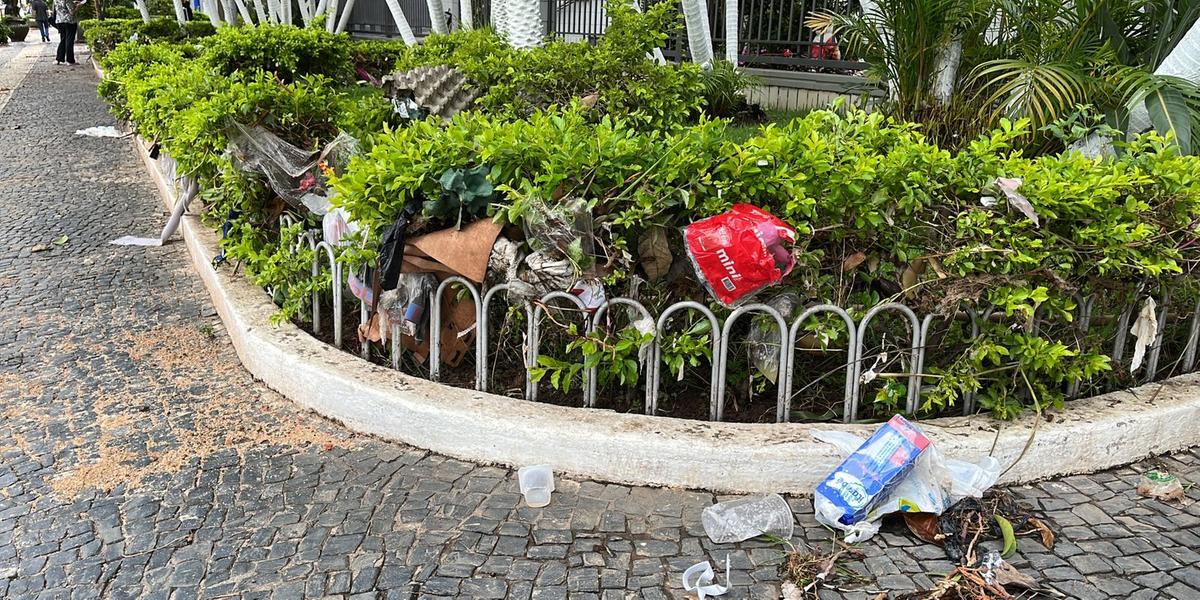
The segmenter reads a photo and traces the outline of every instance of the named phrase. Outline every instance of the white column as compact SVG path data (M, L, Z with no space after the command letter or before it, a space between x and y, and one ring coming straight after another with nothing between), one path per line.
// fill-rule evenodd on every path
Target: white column
M710 30L708 20L708 10L706 0L683 0L683 9L690 53L693 61L700 64L709 63L713 60L713 51Z
M739 22L739 9L738 0L726 0L725 27L725 39L726 45L725 52L726 60L735 66L738 64L739 34L738 28Z

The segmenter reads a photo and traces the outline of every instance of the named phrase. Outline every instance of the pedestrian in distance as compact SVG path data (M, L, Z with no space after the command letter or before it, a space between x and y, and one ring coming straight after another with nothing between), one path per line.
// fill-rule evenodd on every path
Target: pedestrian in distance
M49 17L49 8L45 0L32 0L30 6L33 13L41 36L42 42L50 42L49 29L50 24Z
M185 21L193 21L193 10L189 1L190 0L180 0L182 7Z
M56 64L65 64L75 65L74 50L75 39L78 28L77 19L75 15L77 9L85 4L88 0L54 0L54 21L59 33L60 39L56 55Z

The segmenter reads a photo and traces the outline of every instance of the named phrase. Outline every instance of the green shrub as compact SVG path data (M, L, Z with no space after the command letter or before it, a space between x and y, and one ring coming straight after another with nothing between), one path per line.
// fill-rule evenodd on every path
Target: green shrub
M183 27L187 38L198 38L211 36L216 33L216 29L208 19L202 15L196 15L192 21L185 22Z
M148 10L152 16L169 16L174 18L175 14L174 2L178 2L180 0L146 0L146 5Z
M319 29L269 25L246 28L226 27L205 40L205 50L200 60L223 76L238 72L249 73L260 71L271 73L286 81L293 81L304 75L323 75L340 82L347 82L353 79L353 65L351 59L349 38L344 35L335 35Z
M158 42L177 42L192 38L200 38L213 34L212 24L190 22L182 29L172 16L171 18L155 18L146 24L140 18L92 20L81 22L80 26L85 40L93 51L100 57L112 52L119 44L132 41L136 35L136 43L143 44Z
M539 49L515 50L488 29L461 31L443 36L431 35L420 45L412 48L397 61L397 68L403 70L425 65L449 64L459 69L484 92L475 105L489 113L510 118L522 118L551 105L568 106L572 101L596 95L595 114L627 115L645 125L664 126L692 121L701 113L703 90L700 67L690 63L662 66L647 58L647 53L664 43L668 34L677 27L674 5L661 2L643 13L636 12L625 3L609 3L610 27L595 45L551 40Z
M140 19L106 19L102 20L87 20L79 22L82 30L84 39L93 52L101 56L113 50L118 44L128 41L138 30L142 23Z
M394 71L397 61L411 50L403 40L390 40L370 39L368 40L356 40L351 49L355 65L364 69L369 73L377 78L389 74Z
M819 111L739 143L729 140L726 124L712 121L666 133L635 128L632 121L604 118L597 123L581 112L545 111L515 122L477 114L459 115L446 128L431 120L385 134L335 182L339 203L376 239L408 200L436 197L444 170L486 164L491 182L506 193L492 207L494 218L519 224L544 200L562 197L588 199L605 225L597 228L598 246L608 248L606 282L614 296L637 274L636 242L648 228L676 229L742 201L765 207L801 232L800 263L779 289L796 291L811 302L838 303L859 314L913 284L922 290L904 300L927 314L951 314L958 309L996 307L1010 319L1025 324L1037 313L1070 325L1079 292L1122 288L1182 273L1184 263L1200 258L1196 251L1182 252L1195 237L1191 225L1200 214L1200 159L1179 156L1161 138L1144 138L1119 160L1095 161L1076 154L1024 158L1012 145L1028 132L1027 122L1007 123L954 155L927 141L916 127L875 114ZM1012 417L1035 398L1041 406L1062 402L1064 384L1109 370L1106 341L1077 339L1070 328L1014 329L1010 322L982 324L979 338L944 342L956 352L933 367L935 387L922 393L922 413L945 411L965 391L978 391L981 405L1002 417ZM991 186L996 177L1022 178L1020 190L1036 209L1041 225L1036 225ZM698 287L682 289L675 286L641 288L642 301L653 311L678 300L705 296ZM874 266L847 273L844 264L858 252L870 257ZM894 390L880 395L881 411L896 410ZM999 195L999 204L980 204L986 195ZM684 249L676 244L672 254L681 261Z
M105 10L104 19L111 19L141 20L141 14L136 8L125 6L111 6Z
M667 231L671 256L686 261L678 229L741 201L764 207L796 228L800 235L796 269L778 286L810 303L838 303L859 318L872 307L898 298L928 316L994 308L1002 318L978 323L978 336L947 332L930 352L918 413L943 415L967 392L1001 418L1062 402L1067 383L1101 377L1130 381L1128 373L1105 375L1115 324L1097 322L1085 336L1072 325L1080 297L1093 293L1101 309L1118 309L1146 285L1170 286L1192 302L1196 281L1183 275L1200 259L1194 223L1200 220L1200 158L1180 156L1165 140L1152 135L1130 142L1117 159L1093 160L1074 154L1028 157L1018 149L1030 131L1027 121L1008 122L951 152L928 140L920 127L875 113L818 111L747 137L702 113L736 105L737 75L718 70L707 77L694 67L659 67L644 57L649 44L662 42L652 25L668 13L657 7L642 15L613 8L614 30L596 45L552 43L541 49L514 52L486 29L431 37L419 47L350 42L346 37L288 27L228 28L199 44L124 43L101 59L107 75L99 91L141 135L154 140L202 185L209 223L228 226L221 247L257 282L277 291L281 318L300 318L315 287L329 284L327 276L310 278L311 250L292 250L301 229L318 225L311 216L290 229L277 226L283 203L260 180L236 171L224 155L231 121L261 125L298 147L316 149L343 130L359 138L366 150L335 181L336 199L364 229L363 240L370 249L406 203L439 198L447 170L483 172L494 190L488 216L517 226L537 223L544 206L566 199L584 199L594 212L598 270L611 298L639 285L639 299L654 312L675 301L708 297L685 270L655 281L645 269L639 241L650 231ZM394 59L398 67L452 63L484 89L477 108L451 119L400 123L378 89L348 85L355 65L374 70ZM629 382L637 374L624 350L641 344L624 330L612 340L577 337L570 347L605 365L600 380ZM705 345L698 332L691 338L663 338L664 358L673 370L696 367ZM902 379L887 379L864 412L877 416L897 410L907 391ZM814 319L803 327L826 350L844 349L848 332L834 321ZM540 361L539 373L565 388L579 372L578 362ZM994 186L999 177L1018 179L1038 222ZM889 335L882 348L900 353L909 336L903 324L875 324ZM730 387L750 387L744 364L735 361ZM371 259L372 251L355 251L341 258L352 267ZM418 227L438 226L437 202ZM577 101L595 92L598 101L588 110ZM842 356L830 351L832 370L845 364Z

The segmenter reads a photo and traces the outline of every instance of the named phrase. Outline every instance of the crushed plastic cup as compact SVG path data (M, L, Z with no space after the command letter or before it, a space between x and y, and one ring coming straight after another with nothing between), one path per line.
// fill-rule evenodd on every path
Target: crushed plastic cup
M518 478L520 490L523 495L528 506L534 508L540 508L548 505L554 488L554 481L552 467L546 464L523 467L518 470Z
M788 539L792 536L794 525L794 518L790 507L784 499L777 494L764 496L748 497L715 504L704 509L701 516L703 528L711 540L716 543L736 543L766 534Z

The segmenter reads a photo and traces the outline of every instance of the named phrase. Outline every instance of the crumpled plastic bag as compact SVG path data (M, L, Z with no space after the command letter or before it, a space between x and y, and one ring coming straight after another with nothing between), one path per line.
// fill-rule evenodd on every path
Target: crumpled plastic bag
M796 231L780 219L760 208L749 204L736 204L727 212L694 222L684 228L685 247L699 280L714 298L727 307L736 306L746 301L763 288L777 284L791 271L795 263L791 248L797 239Z
M274 192L295 208L306 207L314 204L314 199L306 196L330 197L326 179L329 172L343 168L349 161L350 157L359 151L358 141L347 133L340 133L318 152L297 147L285 141L273 133L259 126L246 126L235 121L230 125L231 131L225 152L234 167L244 172L263 176Z
M565 198L553 204L537 199L531 200L531 207L522 220L528 244L533 254L544 254L550 262L565 258L578 274L590 274L595 262L595 249L592 210L586 201L576 198Z
M877 502L865 518L851 525L840 524L834 511L825 506L820 495L813 497L817 521L845 532L847 543L856 543L873 537L879 531L879 522L883 516L896 512L918 512L940 514L955 503L966 497L979 498L997 482L1001 471L999 461L989 456L977 463L944 457L931 442L918 458L912 471L885 497ZM809 433L815 439L833 445L843 457L850 456L868 440L852 434L839 431L814 430Z

